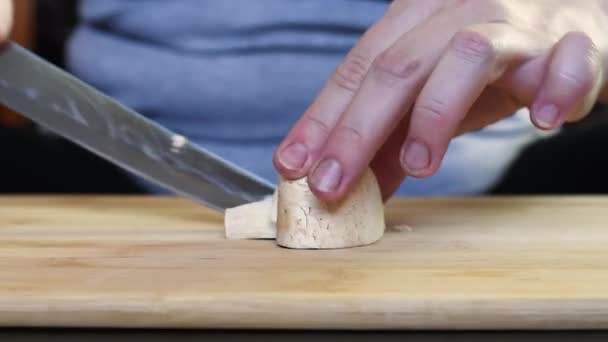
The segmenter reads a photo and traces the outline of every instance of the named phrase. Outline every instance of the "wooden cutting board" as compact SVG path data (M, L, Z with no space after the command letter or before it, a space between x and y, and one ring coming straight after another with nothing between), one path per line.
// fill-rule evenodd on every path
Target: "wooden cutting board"
M381 242L368 247L328 251L302 251L279 248L271 241L226 241L222 234L222 216L188 201L174 198L110 197L0 197L0 326L19 326L221 328L408 329L497 329L569 329L608 328L608 197L426 199L394 200L386 210L390 228Z

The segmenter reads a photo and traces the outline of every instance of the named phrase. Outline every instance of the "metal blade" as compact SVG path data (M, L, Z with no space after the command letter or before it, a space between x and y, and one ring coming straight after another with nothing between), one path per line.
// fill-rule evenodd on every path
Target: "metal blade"
M184 137L174 133L129 109L16 44L11 42L0 50L0 102L45 127L112 162L121 167L176 193L187 196L212 208L220 210L257 200L273 193L273 185L252 174L189 142Z

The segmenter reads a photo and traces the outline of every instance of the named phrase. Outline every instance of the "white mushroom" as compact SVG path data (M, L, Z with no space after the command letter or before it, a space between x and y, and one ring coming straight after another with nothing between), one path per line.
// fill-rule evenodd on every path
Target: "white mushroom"
M276 238L277 244L288 248L305 249L326 249L345 248L366 245L376 242L383 236L385 230L384 207L378 183L372 171L368 168L351 192L341 202L334 204L328 204L321 201L310 191L306 178L295 180L280 179L277 191L272 198L227 210L225 219L226 235L229 239L267 239Z
M226 209L224 218L225 234L227 239L237 240L242 239L274 239L276 236L276 214L277 210L276 203L276 191L274 196L270 196L261 201L246 204L232 208Z
M306 178L293 181L283 180L279 184L278 195L277 244L289 248L318 249L345 248L370 244L380 239L383 235L385 227L383 204L379 187L373 172L368 169L363 175L356 186L341 202L332 205L319 201L315 195L310 191Z

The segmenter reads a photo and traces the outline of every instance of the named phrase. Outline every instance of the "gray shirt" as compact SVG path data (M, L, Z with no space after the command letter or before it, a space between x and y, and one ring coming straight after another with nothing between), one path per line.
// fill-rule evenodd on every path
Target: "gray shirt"
M130 107L218 154L271 181L275 181L277 176L271 162L274 150L285 134L314 98L331 72L366 29L383 14L389 1L381 0L119 0L81 0L80 7L81 22L68 45L68 66L77 76ZM436 176L426 180L408 180L401 189L400 194L453 194L478 193L492 184L522 146L537 136L523 112L506 121L456 140L452 145L442 168Z

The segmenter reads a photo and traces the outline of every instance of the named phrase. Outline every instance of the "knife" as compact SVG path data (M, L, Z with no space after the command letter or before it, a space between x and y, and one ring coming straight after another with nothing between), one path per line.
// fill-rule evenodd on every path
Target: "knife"
M13 42L8 42L0 50L0 102L35 122L125 169L177 194L186 196L211 208L222 211L228 208L261 199L273 193L273 185L249 172L190 142L183 136L171 131L135 112Z

